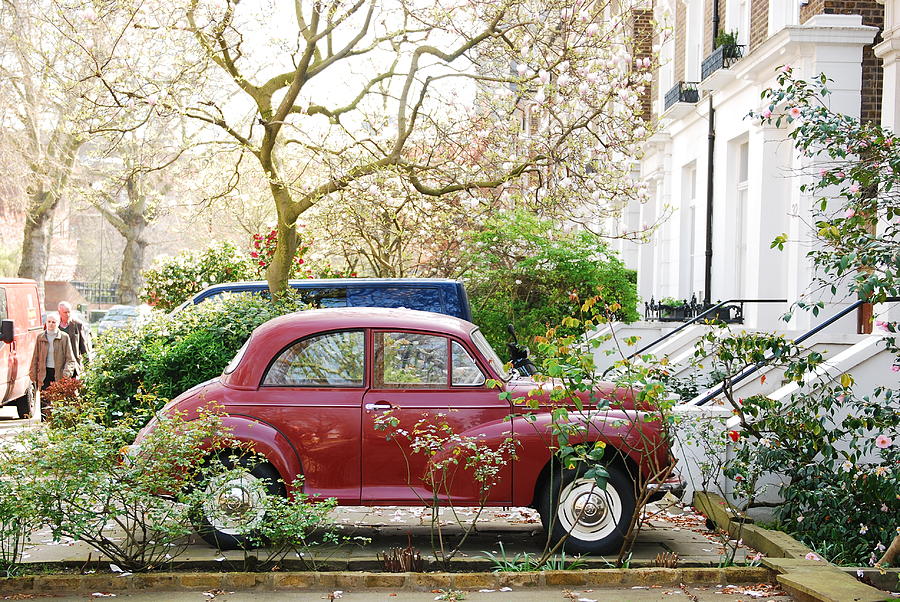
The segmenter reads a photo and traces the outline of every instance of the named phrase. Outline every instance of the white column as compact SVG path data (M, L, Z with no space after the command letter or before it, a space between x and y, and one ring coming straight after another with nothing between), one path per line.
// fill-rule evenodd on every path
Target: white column
M752 126L749 133L749 181L746 231L747 243L746 272L749 276L746 284L747 298L764 299L789 299L785 280L787 272L788 252L770 248L773 239L788 230L788 215L790 208L792 180L794 176L788 168L791 162L792 143L787 140L787 130L769 125ZM745 308L745 325L773 330L784 330L788 325L780 320L787 308L787 304L748 304Z

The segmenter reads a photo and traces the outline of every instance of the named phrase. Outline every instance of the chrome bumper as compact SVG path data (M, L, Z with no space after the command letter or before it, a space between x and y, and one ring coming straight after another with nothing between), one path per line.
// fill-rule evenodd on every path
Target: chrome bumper
M675 474L665 481L661 483L652 483L647 485L648 491L654 491L648 501L652 502L661 499L666 493L670 493L679 499L681 499L686 491L687 483L680 475Z

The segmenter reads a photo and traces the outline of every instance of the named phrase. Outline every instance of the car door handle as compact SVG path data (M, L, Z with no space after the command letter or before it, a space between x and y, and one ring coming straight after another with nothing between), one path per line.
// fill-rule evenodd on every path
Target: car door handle
M365 404L364 408L368 411L385 411L393 409L393 405L388 402L382 401L377 402Z

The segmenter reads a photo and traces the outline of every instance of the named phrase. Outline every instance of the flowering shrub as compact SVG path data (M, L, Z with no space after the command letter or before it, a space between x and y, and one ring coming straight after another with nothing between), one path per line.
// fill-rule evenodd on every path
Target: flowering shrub
M430 506L433 551L436 557L446 568L475 528L490 492L498 482L501 472L515 457L515 441L510 435L495 448L481 440L483 436L470 436L458 434L447 414L428 415L411 425L403 425L390 410L374 417L374 428L385 433L386 439L397 444L404 456L410 486L424 506ZM471 520L465 521L453 510L450 493L454 479L464 479L474 482L477 489L478 508ZM448 546L447 536L442 532L441 509L445 505L450 507L464 531L454 546ZM419 475L411 472L414 457L418 458L417 465L425 465L423 470ZM432 494L429 498L420 497L421 484Z
M769 408L764 400L754 404L760 423L783 437L766 437L774 451L762 455L777 455L779 449L789 449L781 458L792 478L785 491L786 503L779 511L785 527L825 554L850 563L871 560L892 539L900 543L898 496L898 420L900 389L878 388L871 398L855 399L850 376L841 375L839 387L832 383L791 399L792 407ZM829 110L829 81L824 73L809 81L796 77L790 66L783 66L777 76L777 85L761 94L766 106L752 115L764 123L791 124L789 134L796 148L817 164L817 170L800 189L815 200L815 234L821 244L813 245L807 256L816 267L819 286L835 295L842 285L860 300L881 304L900 292L900 187L900 151L893 131ZM885 335L883 342L894 357L892 371L900 372L900 350L893 335L899 331L897 320L876 320L874 325ZM817 313L823 304L799 300L796 307ZM784 233L771 243L780 250L790 242Z
M265 234L256 233L251 236L251 248L249 255L253 263L258 279L264 279L269 265L275 253L277 238L277 229L273 229ZM289 278L313 278L312 271L301 268L305 262L304 257L310 248L298 231L298 245L290 272Z
M187 547L192 530L191 509L203 501L201 488L186 488L185 484L225 471L221 465L202 462L207 452L204 443L225 446L229 444L227 431L216 408L210 408L191 421L176 415L161 419L157 427L123 463L121 448L134 440L134 425L124 421L108 428L86 417L70 426L54 429L35 429L19 434L15 446L5 446L0 452L5 479L16 484L17 504L33 509L34 523L49 526L55 539L66 537L85 542L110 561L129 571L145 571L165 565ZM109 537L111 527L118 530L116 537Z
M213 284L243 280L254 279L256 273L248 257L232 244L227 242L217 242L200 251L184 251L172 257L158 260L154 267L143 272L144 284L141 300L164 311L170 311L198 292Z

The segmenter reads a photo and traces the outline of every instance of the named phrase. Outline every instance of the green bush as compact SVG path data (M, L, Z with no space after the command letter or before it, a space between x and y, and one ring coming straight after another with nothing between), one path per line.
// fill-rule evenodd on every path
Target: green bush
M170 311L204 288L217 283L256 279L256 270L251 258L232 244L227 242L213 243L201 251L184 251L174 256L158 261L154 267L143 272L144 290L141 296L142 300L164 311Z
M535 335L544 335L548 325L560 324L563 318L577 313L578 302L572 298L573 292L580 300L602 293L606 304L618 303L621 307L616 316L620 321L631 322L639 318L637 307L636 273L629 269L594 235L586 231L564 232L550 220L542 219L524 210L496 214L482 229L473 235L467 259L471 266L465 277L474 320L498 352L506 354L507 324L513 323L522 342L530 343Z
M192 510L205 501L205 490L183 485L230 473L220 463L204 462L208 447L228 447L233 445L222 422L220 408L211 406L189 421L179 414L160 418L155 429L123 460L121 448L134 440L134 424L129 421L107 426L94 422L89 414L74 418L69 426L50 429L34 429L17 434L14 445L5 446L0 452L4 480L15 484L17 496L8 498L33 512L32 525L48 525L55 539L67 537L86 543L102 556L127 571L146 571L170 564L190 543L188 537L193 531Z
M198 305L189 306L174 316L157 315L148 323L134 329L110 331L101 336L95 348L95 355L85 375L86 394L104 407L109 421L116 421L133 414L148 416L165 402L189 388L219 375L256 327L271 319L307 307L294 295L275 303L260 294L225 295ZM149 405L141 402L144 393L150 393L159 400Z

